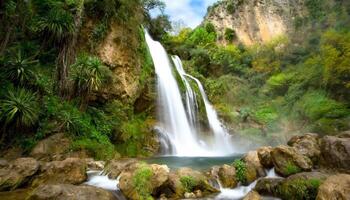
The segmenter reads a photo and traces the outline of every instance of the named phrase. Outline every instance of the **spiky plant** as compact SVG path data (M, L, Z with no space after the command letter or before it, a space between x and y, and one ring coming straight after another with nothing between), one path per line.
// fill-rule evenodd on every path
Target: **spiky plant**
M36 94L21 88L20 89L10 90L8 92L4 99L0 100L0 119L4 124L2 136L0 142L3 142L5 138L7 133L6 129L12 126L16 129L18 129L26 127L30 127L34 125L38 122L39 112L40 114L40 108L37 99Z

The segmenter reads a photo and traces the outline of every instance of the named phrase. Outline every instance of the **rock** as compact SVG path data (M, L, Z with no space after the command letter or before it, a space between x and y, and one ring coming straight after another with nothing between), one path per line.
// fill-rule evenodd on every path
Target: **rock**
M193 192L189 193L190 192L185 192L184 197L187 199L191 199L196 198L196 196Z
M348 174L339 174L328 177L319 188L316 200L349 200L350 198L350 175Z
M60 133L53 135L45 139L40 141L33 149L30 154L33 157L39 160L47 161L58 160L62 160L64 155L64 154L68 152L70 147L70 140L63 134L65 133Z
M90 158L86 159L85 158L85 162L87 163L87 165L88 170L96 170L100 171L104 170L105 162L103 161L95 161L94 159Z
M272 168L273 166L273 164L271 156L271 152L273 148L269 146L265 147L262 147L257 150L258 157L262 166L266 168Z
M219 192L219 190L210 185L206 176L200 172L189 168L181 168L176 171L169 174L169 179L165 188L169 188L168 189L173 192L167 197L176 199L183 197L185 192L192 192L198 190L202 191L202 196L204 196L215 193ZM182 183L180 179L184 177L187 177L192 180L193 180L194 185L193 186L193 191L186 191L186 189Z
M262 199L258 192L257 192L253 190L254 191L251 191L245 196L243 200L260 200Z
M273 149L271 153L272 160L275 167L275 171L279 174L283 176L287 176L303 171L310 171L312 168L312 161L307 157L301 154L295 149L291 147L282 145Z
M81 159L77 158L68 158L62 161L54 161L46 163L41 166L40 173L33 182L32 186L37 186L43 184L80 184L87 180L87 176L86 171L87 167L85 162Z
M202 198L203 196L203 194L201 190L197 190L195 191L194 192L194 193L197 199L198 198Z
M326 136L321 139L321 165L325 167L335 169L339 171L343 171L347 173L350 173L350 135L349 137L345 134L344 134L339 137L333 136Z
M278 186L282 183L284 179L282 178L262 178L258 180L256 185L254 189L256 191L260 194L263 195L274 196L278 196Z
M169 172L169 168L165 165L158 165L154 164L150 165L144 164L139 164L134 168L130 168L124 171L120 174L120 178L119 187L124 195L128 198L131 199L140 199L140 195L139 192L135 186L133 182L133 181L135 177L138 173L142 173L146 170L150 170L151 174L148 181L147 185L144 186L146 187L150 187L145 190L149 190L150 193L152 193L165 183L168 179Z
M227 188L234 188L237 186L238 182L236 179L236 171L234 167L229 165L222 165L218 170L218 177L220 182L222 186L222 187Z
M90 200L94 199L103 200L117 200L117 199L111 192L98 188L90 186L78 186L67 184L60 184L58 185L41 185L36 189L35 189L29 197L28 200L84 200Z
M309 199L315 199L317 195L318 189L318 188L322 183L325 179L326 180L329 175L319 172L302 172L304 173L300 173L292 175L285 179L284 180L278 187L279 197L283 199L291 199L292 196L294 200L295 199L298 200L305 199L306 196L308 200Z
M312 160L314 164L318 164L320 155L321 153L319 143L318 141L319 139L317 134L309 133L304 135L298 136L294 136L288 141L288 145L293 147L297 150L303 155L308 157Z
M0 191L2 191L13 190L26 184L30 181L34 174L36 174L38 170L40 165L39 164L34 158L19 158L9 163L5 161L2 161L2 166L0 169Z
M243 159L245 162L247 166L251 166L255 168L256 172L258 177L262 177L266 176L266 173L264 168L261 164L258 155L257 151L251 151L247 153Z
M135 166L136 168L139 164L139 161L136 159L117 159L115 160L111 160L107 165L105 169L105 170L108 174L108 177L112 179L117 179L117 178L121 173L124 170L130 171L135 170Z

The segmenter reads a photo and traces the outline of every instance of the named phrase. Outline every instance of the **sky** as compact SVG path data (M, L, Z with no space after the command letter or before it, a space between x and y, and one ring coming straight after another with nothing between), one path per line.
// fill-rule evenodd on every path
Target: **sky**
M211 5L218 0L163 0L166 4L165 14L169 15L171 20L174 21L182 21L188 26L192 28L194 28L199 25L202 21L207 11L207 7Z

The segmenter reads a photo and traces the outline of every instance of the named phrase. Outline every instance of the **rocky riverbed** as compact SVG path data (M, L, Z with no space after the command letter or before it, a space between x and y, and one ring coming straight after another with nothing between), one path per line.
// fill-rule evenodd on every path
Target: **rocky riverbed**
M220 190L230 190L235 188L249 185L252 189L243 199L248 200L262 199L263 195L287 199L350 200L350 132L345 132L335 136L328 136L320 137L316 134L308 134L292 137L287 144L274 147L262 147L254 151L247 152L241 159L219 166L214 166L206 170L198 170L185 167L173 169L166 165L146 163L138 159L119 159L106 162L74 157L61 160L45 161L37 157L24 157L11 160L0 159L0 199L7 200L18 200L22 199L37 200L49 200L53 199L66 200L80 200L97 199L101 200L124 199L176 199L213 198L220 197ZM99 186L96 182L92 187L87 171L104 171L110 187ZM267 177L267 170L274 168L279 177Z

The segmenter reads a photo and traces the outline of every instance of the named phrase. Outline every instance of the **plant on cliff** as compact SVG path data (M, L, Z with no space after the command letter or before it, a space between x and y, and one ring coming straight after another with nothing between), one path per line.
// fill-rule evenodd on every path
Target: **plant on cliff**
M0 100L0 121L4 122L2 133L1 142L2 143L7 135L8 131L7 129L11 127L15 128L15 130L19 130L22 127L29 127L33 126L37 123L39 118L40 110L37 100L36 94L31 92L24 89L20 89L9 90L7 94L4 98Z
M151 179L153 175L152 169L145 164L143 164L136 170L133 176L132 183L139 196L141 200L150 200L154 198L151 195L152 191L151 190L152 186L151 183Z
M225 31L224 35L225 39L227 42L231 42L236 38L236 34L234 30L230 28L226 28Z

